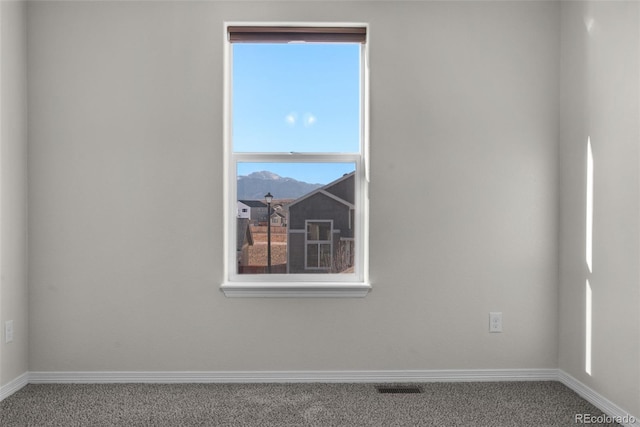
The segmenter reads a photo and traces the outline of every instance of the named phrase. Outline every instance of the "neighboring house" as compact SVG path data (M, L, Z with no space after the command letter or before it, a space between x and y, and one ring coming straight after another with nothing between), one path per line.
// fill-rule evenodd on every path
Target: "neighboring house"
M288 273L299 273L348 272L353 266L355 180L354 173L350 173L296 200L289 205L288 236Z
M236 255L237 259L238 273L243 273L243 267L249 265L249 247L254 244L251 228L249 225L250 221L248 218L238 218L237 222Z
M266 222L268 214L267 211L267 206L264 202L256 200L239 200L237 203L237 218L245 218L250 220L252 224L256 224L259 222Z
M277 211L273 211L270 218L271 224L271 226L277 226L282 227L287 225L286 217L283 212Z

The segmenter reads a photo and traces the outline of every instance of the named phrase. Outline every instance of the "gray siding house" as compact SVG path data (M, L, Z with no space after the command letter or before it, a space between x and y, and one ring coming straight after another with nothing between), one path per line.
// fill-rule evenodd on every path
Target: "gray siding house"
M337 273L350 271L353 266L354 236L354 206L355 196L354 173L350 173L296 200L289 205L288 242L288 273Z

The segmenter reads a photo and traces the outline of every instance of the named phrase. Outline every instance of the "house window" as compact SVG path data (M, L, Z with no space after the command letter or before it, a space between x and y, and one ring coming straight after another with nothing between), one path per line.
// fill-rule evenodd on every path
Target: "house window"
M305 262L306 268L313 269L330 269L332 266L333 243L332 245L333 225L331 220L324 220L320 221L306 221L306 241L305 246L306 250L305 257Z
M364 296L368 291L367 258L368 108L367 26L361 24L311 25L226 24L225 29L225 224L225 282L221 287L227 296ZM242 219L230 209L240 201L251 206L264 203L267 221L249 224L246 235L238 232ZM247 249L241 265L232 254L239 246ZM242 246L241 238L251 242Z

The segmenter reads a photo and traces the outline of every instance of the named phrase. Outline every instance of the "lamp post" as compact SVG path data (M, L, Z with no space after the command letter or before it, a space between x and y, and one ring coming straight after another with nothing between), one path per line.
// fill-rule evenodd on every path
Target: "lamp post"
M267 255L267 271L270 275L271 271L271 223L270 218L271 208L271 204L273 197L269 191L264 197L268 207L267 222L267 238L268 242Z

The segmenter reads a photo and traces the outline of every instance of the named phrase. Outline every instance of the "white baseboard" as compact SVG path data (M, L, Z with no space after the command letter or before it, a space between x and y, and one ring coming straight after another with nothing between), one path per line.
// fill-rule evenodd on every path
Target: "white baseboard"
M387 370L365 371L95 371L63 372L35 371L25 373L0 388L0 401L9 396L28 384L67 383L235 383L302 383L306 382L333 383L392 383L415 382L479 382L502 381L559 381L611 417L622 420L621 424L627 427L640 427L640 419L631 415L618 406L562 370L555 369L481 369L479 370Z
M13 380L6 384L0 387L0 402L11 395L25 386L29 383L29 372L25 372Z
M211 372L207 371L143 372L30 372L29 382L38 384L51 383L289 383L312 382L338 383L441 382L502 381L557 381L557 369L535 369L493 370L486 370L419 370L355 371L231 371Z
M557 380L565 385L574 391L583 398L614 419L614 421L626 427L640 427L640 418L632 416L626 411L604 397L587 386L562 370L558 370L558 376Z

